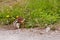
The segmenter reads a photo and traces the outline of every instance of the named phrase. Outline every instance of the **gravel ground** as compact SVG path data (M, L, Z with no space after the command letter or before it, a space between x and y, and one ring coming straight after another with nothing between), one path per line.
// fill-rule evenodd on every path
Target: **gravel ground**
M58 31L51 31L47 33L43 31L35 29L23 29L11 30L1 30L0 28L0 40L60 40L60 32Z

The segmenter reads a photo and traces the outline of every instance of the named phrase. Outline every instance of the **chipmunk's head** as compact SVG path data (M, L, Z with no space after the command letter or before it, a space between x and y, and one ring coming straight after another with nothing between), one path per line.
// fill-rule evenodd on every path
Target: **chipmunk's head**
M18 17L17 19L18 23L24 23L25 19L21 17Z

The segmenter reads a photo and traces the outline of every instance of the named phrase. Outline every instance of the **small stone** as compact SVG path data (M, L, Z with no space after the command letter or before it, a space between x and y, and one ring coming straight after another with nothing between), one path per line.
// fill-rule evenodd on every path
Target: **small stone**
M51 28L49 27L47 27L45 31L48 32L49 32Z

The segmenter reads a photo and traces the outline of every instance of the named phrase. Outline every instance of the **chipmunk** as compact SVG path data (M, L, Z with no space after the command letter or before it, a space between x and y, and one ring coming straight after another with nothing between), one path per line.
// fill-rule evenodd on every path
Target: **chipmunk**
M13 23L14 27L16 27L18 29L22 27L24 27L24 23L25 19L21 17L18 17Z

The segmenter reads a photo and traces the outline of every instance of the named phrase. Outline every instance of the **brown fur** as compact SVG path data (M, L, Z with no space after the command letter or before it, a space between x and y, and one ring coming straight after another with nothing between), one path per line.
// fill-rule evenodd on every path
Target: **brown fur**
M21 17L18 17L17 20L18 23L20 23L20 27L23 28L25 27L25 22L24 24L25 20L25 19Z

